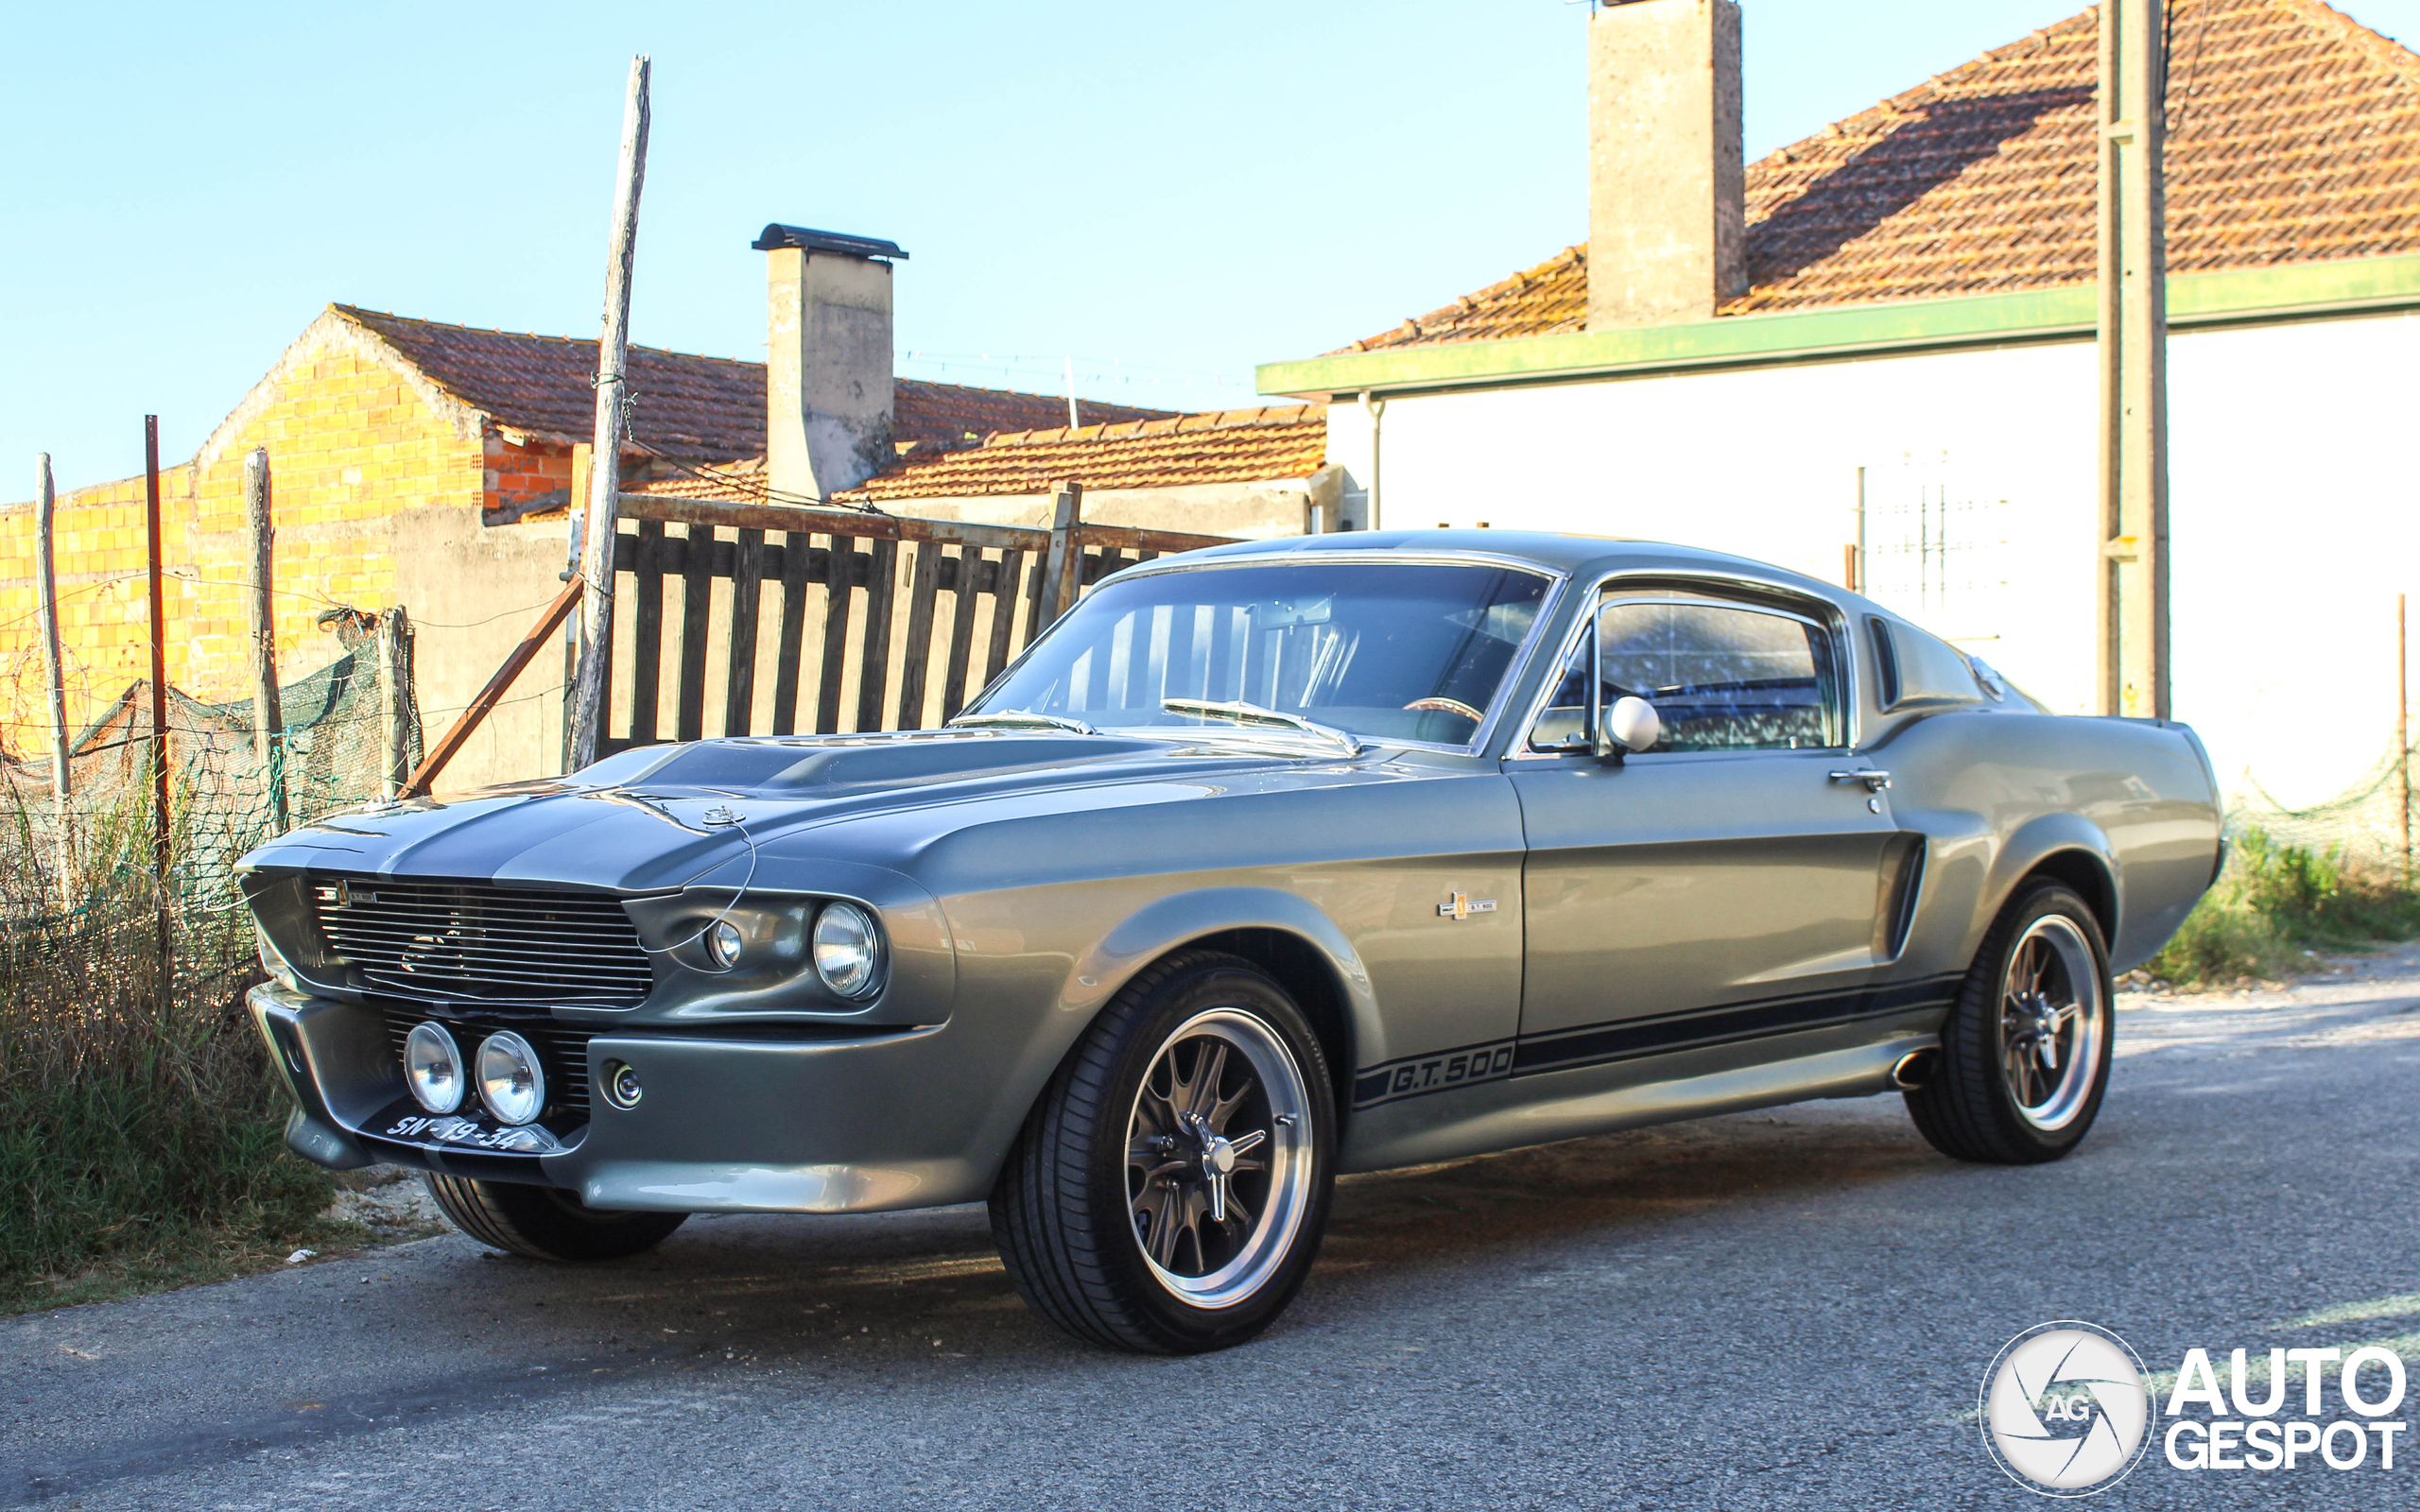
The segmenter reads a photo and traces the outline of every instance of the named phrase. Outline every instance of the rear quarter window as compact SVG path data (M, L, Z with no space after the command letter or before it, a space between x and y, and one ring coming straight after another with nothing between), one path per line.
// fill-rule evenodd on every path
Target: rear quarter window
M1904 707L1982 702L1986 695L1967 657L1945 642L1905 622L1874 617L1869 621L1883 671L1878 700L1886 711Z

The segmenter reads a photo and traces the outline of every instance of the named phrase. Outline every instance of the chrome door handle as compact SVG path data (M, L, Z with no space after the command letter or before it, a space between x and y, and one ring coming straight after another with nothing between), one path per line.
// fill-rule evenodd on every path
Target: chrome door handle
M1848 770L1833 770L1828 775L1832 782L1863 782L1871 793L1878 793L1892 786L1891 773L1886 770L1868 768Z

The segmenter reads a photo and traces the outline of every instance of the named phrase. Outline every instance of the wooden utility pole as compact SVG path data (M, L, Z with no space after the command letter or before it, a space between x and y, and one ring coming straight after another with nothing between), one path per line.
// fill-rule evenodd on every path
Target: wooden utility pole
M39 453L36 507L37 592L44 656L51 747L58 878L63 908L75 907L71 818L71 768L65 711L63 654L57 605L54 553L55 492L50 455Z
M580 623L580 656L573 707L572 768L594 762L606 712L601 706L611 642L620 454L628 421L627 354L631 281L649 124L649 59L643 55L633 59L628 79L597 373L594 435L583 514L582 574L586 586Z
M256 447L245 457L243 481L247 521L247 541L251 572L250 625L254 689L253 700L255 754L270 800L276 833L283 833L290 824L283 765L282 711L277 680L274 636L272 496L269 457L265 448Z
M149 760L152 794L154 863L157 885L157 931L164 1011L173 995L172 866L169 793L169 735L167 710L158 424L157 415L145 417L146 482L151 738Z
M1066 611L1080 595L1082 568L1081 516L1081 484L1070 478L1059 484L1054 491L1054 512L1044 573L1039 620L1029 632L1029 639Z
M2096 597L2099 637L2098 708L2102 713L2166 718L2170 714L2164 213L2164 0L2101 0L2099 18L2099 280L2100 586Z
M380 791L383 798L395 798L410 775L410 681L409 662L411 636L406 610L399 605L380 614L377 635L381 724Z

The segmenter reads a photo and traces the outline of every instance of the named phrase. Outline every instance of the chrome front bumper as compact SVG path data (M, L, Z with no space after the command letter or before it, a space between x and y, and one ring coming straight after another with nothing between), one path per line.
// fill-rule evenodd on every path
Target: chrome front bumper
M290 992L272 984L253 988L248 1005L299 1106L287 1124L287 1144L320 1165L344 1170L382 1161L475 1178L521 1181L567 1189L596 1209L695 1211L867 1212L944 1205L985 1197L1014 1125L988 1099L964 1096L940 1066L967 1060L948 1026L811 1039L715 1038L709 1033L596 1033L585 1048L593 1112L586 1125L562 1131L550 1153L519 1153L476 1143L497 1129L474 1105L462 1110L463 1128L446 1129L410 1104L385 1019L372 1007ZM614 1108L596 1092L599 1066L614 1059L635 1068L644 1092L634 1108Z

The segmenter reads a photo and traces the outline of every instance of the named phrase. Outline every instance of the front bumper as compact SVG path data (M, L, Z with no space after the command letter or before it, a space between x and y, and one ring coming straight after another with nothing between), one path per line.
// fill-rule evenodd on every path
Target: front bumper
M513 1153L430 1136L428 1117L396 1118L406 1090L384 1017L372 1006L295 993L269 983L251 989L249 1006L297 1103L286 1132L289 1146L319 1164L342 1170L382 1161L475 1178L520 1181L568 1189L595 1209L689 1211L870 1212L975 1201L986 1195L1015 1119L960 1087L969 1050L948 1027L797 1038L715 1038L709 1033L596 1033L586 1044L585 1073L593 1089L603 1062L619 1059L638 1071L644 1093L635 1107L618 1109L594 1095L588 1124L563 1131L553 1153Z

